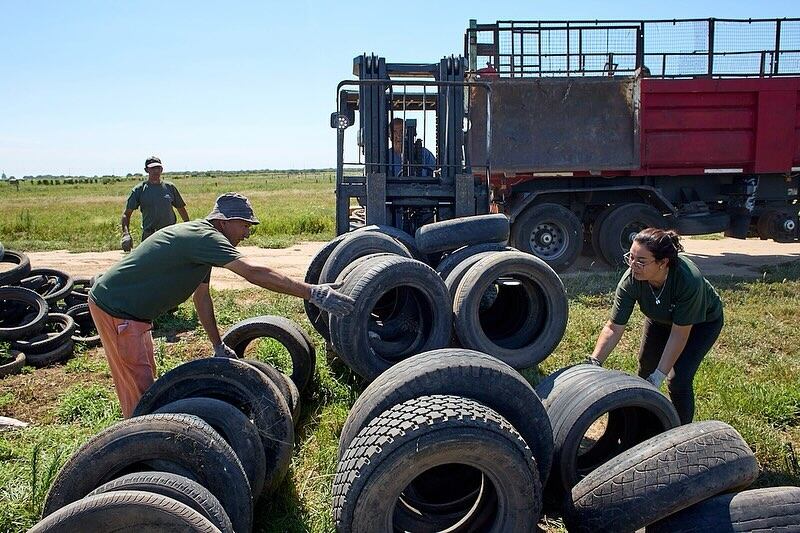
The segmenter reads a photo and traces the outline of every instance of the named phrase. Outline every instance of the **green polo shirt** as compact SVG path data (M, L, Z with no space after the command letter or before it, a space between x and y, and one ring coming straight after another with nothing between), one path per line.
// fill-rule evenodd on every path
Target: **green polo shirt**
M643 314L655 322L667 325L690 325L717 320L722 314L722 302L714 287L703 277L695 264L687 258L679 256L677 264L670 267L667 279L663 287L655 290L648 282L636 280L629 269L625 272L617 287L613 306L610 315L610 320L617 325L626 325L637 302Z
M142 217L142 230L145 237L164 227L175 224L177 218L172 207L179 208L184 207L185 203L175 185L165 181L155 184L146 181L139 184L132 189L127 201L126 209L131 210L141 209Z
M209 281L212 266L224 266L242 256L221 232L216 230L209 220L196 220L169 226L158 231L102 275L90 291L90 296L97 306L114 317L148 322L172 308L187 300L201 283Z

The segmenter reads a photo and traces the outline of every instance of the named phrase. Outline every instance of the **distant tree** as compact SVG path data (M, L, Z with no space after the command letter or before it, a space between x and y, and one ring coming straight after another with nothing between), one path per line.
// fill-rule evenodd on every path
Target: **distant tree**
M8 178L7 177L5 173L3 172L1 177L0 178L1 179L3 180L1 181L7 181Z

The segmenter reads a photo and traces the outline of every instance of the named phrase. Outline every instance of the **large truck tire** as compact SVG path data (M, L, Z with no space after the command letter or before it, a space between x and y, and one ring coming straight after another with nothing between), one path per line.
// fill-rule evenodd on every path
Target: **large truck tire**
M478 496L475 508L491 504L490 512L465 513L461 518L464 527L476 531L529 532L539 519L541 510L541 487L534 458L524 440L509 422L489 408L475 401L455 396L433 395L408 400L385 411L363 428L350 444L339 463L333 485L333 515L339 532L366 532L383 531L389 523L397 525L398 518L408 522L401 529L418 531L441 517L404 512L402 494L412 483L423 484L424 476L434 469L450 468L448 477L458 477L465 470L479 471L487 481L485 489ZM462 488L452 482L447 490L460 492Z
M276 386L284 397L289 407L294 425L297 426L299 419L301 404L300 395L299 391L293 381L286 375L270 364L262 361L251 359L242 359L247 363L253 366L267 376Z
M603 464L581 480L566 497L563 516L568 530L572 533L607 531L620 532L632 532L717 494L744 488L758 477L758 466L755 456L739 433L729 425L719 421L705 421L680 426L647 440Z
M708 213L706 214L691 216L681 216L673 219L672 224L675 231L681 235L701 235L720 232L723 232L730 227L731 219L729 213Z
M800 487L784 486L746 490L738 493L720 495L705 500L646 527L647 533L702 533L712 531L716 533L780 532L789 533L800 533Z
M415 355L391 367L372 382L356 400L345 422L340 436L338 453L340 458L360 430L381 413L393 406L417 397L438 394L459 396L475 400L497 412L510 422L525 440L536 460L540 480L544 483L548 477L552 460L553 446L551 426L547 413L534 389L517 371L498 359L484 353L458 348L445 348Z
M583 229L580 219L568 209L558 204L550 203L531 205L513 222L511 233L511 243L519 250L536 256L540 258L556 271L563 271L573 264L580 255L583 247Z
M276 489L287 472L294 443L294 425L287 402L275 384L261 372L242 360L223 358L210 358L196 360L181 364L158 379L145 392L134 410L133 416L146 415L169 403L185 398L198 397L209 397L228 402L243 411L256 426L262 441L267 462L267 467L262 495L269 495Z
M0 287L0 342L22 339L35 335L44 327L49 311L49 306L41 296L35 292L21 287L12 287Z
M55 478L45 499L42 516L48 516L65 506L82 498L101 485L126 473L149 470L147 462L157 460L163 466L172 466L189 472L196 481L208 489L218 498L236 531L250 531L252 527L253 501L246 475L233 450L211 426L195 416L179 414L156 414L124 420L102 431L77 450L67 461Z
M170 498L190 507L201 514L213 524L222 533L234 533L230 520L219 501L210 491L198 483L186 477L166 472L151 471L129 474L113 480L102 485L90 493L87 497L91 497L96 495L122 491L140 491L156 494Z
M76 329L76 323L71 315L59 313L49 313L47 317L42 331L41 331L34 336L30 336L26 339L19 339L11 342L12 348L25 352L27 356L44 354L52 351L72 339Z
M633 241L633 237L640 231L648 227L667 228L667 221L659 211L652 206L642 203L631 203L618 206L609 213L599 228L599 236L600 252L607 263L615 267L625 267L623 255L628 252Z
M452 219L428 224L417 229L415 236L417 247L421 252L429 254L450 251L466 246L485 243L507 243L510 230L508 218L502 214L488 214Z
M263 447L256 427L242 412L229 403L211 398L196 397L178 400L165 405L157 409L155 413L166 413L194 415L206 422L230 445L243 467L248 479L254 499L258 497L263 487L266 470L266 460Z
M515 249L499 243L484 243L475 245L467 246L458 249L445 256L436 266L436 270L444 281L455 267L466 259L477 254L486 252L511 251Z
M604 221L608 216L617 206L613 205L607 207L601 211L598 214L591 223L591 240L592 248L596 257L602 260L603 256L601 251L600 230Z
M0 271L0 286L7 285L14 285L27 276L31 269L29 257L24 253L11 250L5 249L0 261L7 263L11 263L17 266Z
M336 246L326 261L320 273L319 283L331 283L335 281L344 268L356 259L367 255L386 252L411 258L412 254L403 245L393 238L379 232L357 231L350 234Z
M454 327L461 346L491 354L518 369L532 367L541 362L552 353L563 337L568 319L568 302L563 284L552 268L539 258L520 252L495 252L477 262L466 272L453 296ZM488 292L493 296L489 301L485 300Z

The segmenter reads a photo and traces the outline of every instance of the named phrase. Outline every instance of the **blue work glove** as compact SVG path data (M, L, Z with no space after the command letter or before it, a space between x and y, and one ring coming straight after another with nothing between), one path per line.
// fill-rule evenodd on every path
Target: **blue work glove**
M657 368L651 375L646 378L646 380L657 388L659 388L667 376Z
M214 357L234 358L233 359L237 358L237 355L234 350L233 350L224 343L221 343L214 348Z
M602 362L598 359L592 355L588 355L584 361L584 364L588 364L599 367L602 367Z
M311 285L311 294L309 302L327 313L340 317L350 314L353 310L355 301L351 297L339 292L336 289L341 285L327 284Z

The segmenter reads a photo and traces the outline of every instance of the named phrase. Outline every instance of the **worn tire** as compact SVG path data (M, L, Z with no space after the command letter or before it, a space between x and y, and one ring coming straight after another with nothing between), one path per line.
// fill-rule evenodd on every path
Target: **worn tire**
M551 468L553 449L551 425L546 411L534 389L517 371L498 359L483 353L464 349L447 348L426 352L409 358L393 366L372 382L356 400L343 426L339 441L339 458L361 429L382 412L395 405L417 397L436 394L455 395L475 400L497 412L510 422L522 436L532 452L537 464L540 481L546 482Z
M177 400L192 397L210 397L228 402L240 409L254 422L260 434L267 462L267 470L262 495L270 495L282 481L289 466L294 440L294 426L287 402L275 384L261 372L244 361L225 358L209 358L187 362L166 373L147 389L134 410L133 417L148 414L162 406Z
M725 423L717 421L706 421L680 426L647 440L600 466L578 483L566 497L563 514L566 526L571 533L607 531L619 532L628 531L632 532L717 494L745 487L758 477L758 465L753 453L737 431Z
M68 274L60 270L48 268L37 268L31 270L25 278L19 281L19 285L27 288L31 288L41 295L49 305L53 305L70 294L72 290L74 282L72 277ZM27 286L28 280L33 280L40 277L46 280L45 286L38 289Z
M13 348L24 352L29 356L39 355L51 352L72 339L76 329L76 323L71 315L59 313L49 313L42 331L35 336L30 336L25 340L20 339L10 342Z
M417 229L415 236L417 247L421 252L429 254L438 252L451 251L466 246L485 243L500 243L504 244L508 242L510 227L508 219L504 214L488 214L452 219L428 224Z
M64 299L66 307L70 308L80 304L88 302L88 295L92 285L93 277L81 276L79 277L73 277L73 284L72 291Z
M515 249L499 243L485 243L481 244L466 246L456 250L446 256L436 265L436 270L444 281L455 267L466 259L480 253L488 252L511 251Z
M99 433L76 451L67 461L54 480L44 502L43 516L47 516L67 505L82 498L101 485L140 466L147 470L146 461L156 460L165 465L174 465L190 472L196 481L211 491L219 500L229 517L235 531L250 531L252 526L253 501L246 475L233 450L207 423L191 415L155 414L122 421Z
M324 264L319 279L319 283L331 283L335 281L344 268L358 258L368 255L387 252L406 257L412 258L411 253L399 242L385 234L375 231L359 231L350 234L336 246Z
M67 309L65 313L74 319L76 327L72 340L88 347L96 347L101 345L101 341L99 333L98 333L89 309L88 303L79 303Z
M318 284L322 269L329 256L338 244L351 233L345 233L333 239L325 244L312 258L307 269L304 282L310 284ZM327 318L320 309L312 304L308 300L304 300L304 308L309 321L314 329L325 338L329 337Z
M618 371L604 369L590 365L577 365L560 374L543 401L553 429L554 453L552 474L546 488L547 500L558 505L563 499L565 494L586 475L604 463L646 440L680 425L680 421L672 402L657 389L641 378ZM606 428L590 448L583 451L584 437L595 422L607 413ZM536 387L541 398L544 391Z
M252 341L261 338L269 338L275 340L284 346L292 360L291 379L301 393L305 390L313 376L316 360L316 355L312 344L310 346L299 325L284 317L269 315L250 318L239 322L229 328L222 337L222 341L237 353L238 358L243 358L247 348Z
M647 533L701 533L711 531L718 533L778 532L791 533L800 532L800 487L785 486L754 489L732 494L719 495L705 500L646 527Z
M166 472L151 471L129 474L113 480L100 486L87 495L87 497L114 492L125 491L141 491L156 494L170 498L190 507L206 518L222 533L234 533L230 520L219 501L210 491L198 483L186 477Z
M592 248L596 257L602 259L603 257L601 250L600 231L603 223L608 216L617 206L611 205L602 210L591 223L591 242Z
M244 361L257 369L267 376L276 386L283 396L286 401L290 411L294 425L297 426L299 419L301 404L299 391L293 381L286 375L268 363L257 360L249 359L242 359Z
M20 287L0 287L0 341L11 341L19 339L23 339L36 334L43 329L50 308L43 298L33 291ZM23 322L19 323L11 319L5 311L10 307L16 308L20 306L33 309L22 318Z
M674 230L681 235L701 235L720 232L723 232L730 227L731 218L729 213L709 213L704 215L694 216L683 216L672 220L672 225Z
M548 357L560 342L566 329L568 317L568 303L564 286L557 274L542 259L520 252L496 252L474 264L466 273L456 289L453 299L454 326L457 337L463 347L489 353L516 368L526 368L534 366ZM490 288L498 291L497 297L487 307L483 297ZM511 278L509 283L497 281Z
M355 231L373 231L382 233L391 237L403 245L413 258L423 261L425 260L425 255L420 252L417 248L414 236L400 229L387 225L368 225L356 229Z
M540 258L556 271L563 271L573 264L580 255L583 247L583 229L580 219L572 212L562 205L551 203L545 203L529 206L514 222L511 233L511 240L515 248Z
M538 522L541 509L541 487L534 458L524 440L509 422L489 408L475 401L456 396L436 395L411 399L385 411L364 427L350 444L339 463L333 485L333 516L339 532L365 532L383 531L392 521L395 505L405 488L422 473L443 465L467 465L484 473L497 496L493 523L479 526L481 531L527 532ZM424 528L424 514L419 520Z
M29 257L24 253L11 250L5 248L1 261L3 262L15 264L16 266L6 270L0 271L0 286L7 285L13 285L17 283L22 279L27 276L31 269L30 264Z
M193 415L203 420L213 428L230 446L239 460L247 476L253 497L256 500L263 488L266 471L266 459L258 431L254 424L239 410L229 403L211 398L195 397L174 401L159 408L153 413L158 414L172 413Z
M606 262L612 266L619 267L624 267L623 255L629 251L632 240L636 233L647 227L666 228L667 222L661 213L652 206L642 203L632 203L619 206L609 213L599 228L600 253Z
M58 363L71 357L74 352L74 342L70 337L62 344L47 352L39 354L26 354L26 364L36 367L43 367Z
M331 341L337 353L359 375L370 381L395 363L413 354L444 347L449 343L452 325L452 315L444 283L432 268L422 262L412 259L398 256L376 259L353 271L345 280L341 290L355 300L355 307L352 313L344 317L331 316L330 321ZM379 353L370 342L369 325L373 319L371 314L382 297L396 289L400 291L410 291L419 306L419 329L422 339L400 353Z
M13 358L13 360L7 363L0 365L0 378L10 375L17 374L22 369L26 362L26 357L24 353L11 349L10 354Z

